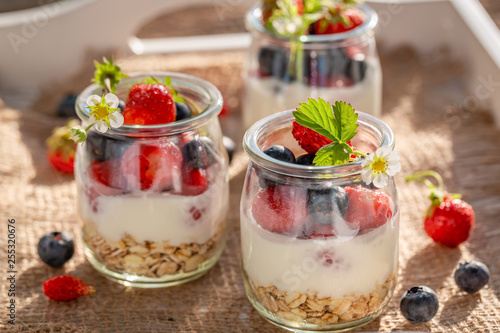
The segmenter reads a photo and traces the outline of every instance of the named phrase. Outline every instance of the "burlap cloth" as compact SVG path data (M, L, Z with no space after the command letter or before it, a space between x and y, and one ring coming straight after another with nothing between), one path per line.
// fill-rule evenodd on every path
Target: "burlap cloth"
M394 130L403 168L397 179L401 207L400 274L394 297L381 317L359 331L381 331L402 330L432 332L500 332L500 262L499 258L500 242L500 130L495 129L488 113L481 110L459 108L468 95L462 90L465 70L461 64L442 57L419 59L412 51L403 49L382 56L384 76L384 96L383 119ZM247 158L240 152L230 167L231 189L227 245L220 260L212 270L196 281L176 287L151 290L127 288L108 280L95 271L85 259L80 238L80 224L76 216L75 183L72 177L60 175L51 169L45 157L44 140L62 120L34 112L22 112L0 105L0 216L2 223L0 235L0 263L2 274L0 281L0 328L9 332L274 332L281 331L261 318L246 299L240 272L239 203ZM423 214L428 205L426 191L421 184L404 184L404 175L423 169L433 169L441 172L450 191L463 193L465 198L475 208L477 223L470 239L455 250L434 244L423 230ZM242 82L240 76L244 56L242 52L202 55L187 55L122 58L121 62L125 71L161 69L180 71L205 78L218 86L227 100L232 115L222 120L225 132L239 142L243 134L239 128L239 105ZM404 290L414 285L427 285L437 292L440 302L439 312L428 324L414 325L404 319L399 310L399 300ZM67 230L75 236L77 249L75 256L62 269L52 269L39 260L36 249L39 237L49 230ZM51 301L42 292L43 281L60 274L69 274L82 278L97 289L97 294L66 303ZM459 291L454 282L453 273L457 263L473 259L481 260L489 266L492 276L488 285L474 296ZM15 218L17 239L16 326L7 325L6 307L8 294L6 247L8 218Z

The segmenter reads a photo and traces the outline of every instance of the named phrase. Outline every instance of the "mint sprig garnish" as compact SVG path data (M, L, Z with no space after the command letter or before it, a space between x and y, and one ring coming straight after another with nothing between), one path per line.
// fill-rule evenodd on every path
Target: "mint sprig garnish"
M332 143L321 148L317 153L313 163L317 166L324 166L344 164L350 162L350 155L364 156L364 154L353 150L347 143L356 135L358 115L349 103L336 101L333 107L327 102L319 97L318 100L309 98L307 103L301 103L297 109L293 114L297 123L314 131L333 141Z
M104 57L102 63L95 61L94 62L96 69L94 73L94 77L92 81L104 88L105 91L115 94L116 90L115 87L119 83L121 79L127 77L127 75L121 72L120 66L114 64L113 57L108 60Z

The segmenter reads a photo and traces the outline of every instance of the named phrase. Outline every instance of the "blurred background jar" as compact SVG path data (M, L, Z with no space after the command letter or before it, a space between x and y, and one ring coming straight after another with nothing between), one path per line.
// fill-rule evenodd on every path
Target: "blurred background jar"
M256 121L270 114L295 107L310 97L315 98L320 97L328 101L340 100L349 103L357 110L378 116L381 112L382 94L382 74L374 37L374 30L377 25L378 19L376 12L367 5L358 5L356 12L363 23L347 31L329 33L329 28L317 23L310 26L308 34L286 38L271 32L263 22L265 14L261 5L257 4L246 14L246 26L252 36L252 42L247 55L244 73L244 84L243 117L244 127L248 128ZM322 35L318 33L323 29Z
M227 153L222 143L222 134L218 119L223 103L220 92L210 83L195 77L176 73L154 72L134 75L122 80L117 87L117 97L125 101L131 87L151 76L162 82L168 76L179 95L189 98L193 102L184 104L194 113L192 117L166 124L152 125L124 125L119 128L109 129L105 134L91 129L85 142L78 146L75 164L79 215L82 222L85 255L91 264L107 277L126 285L149 288L175 285L195 279L207 272L217 261L224 247L228 201ZM94 94L102 95L102 88L92 84L80 94L76 102L77 113L82 121L82 127L88 126L89 112L86 103L87 97Z

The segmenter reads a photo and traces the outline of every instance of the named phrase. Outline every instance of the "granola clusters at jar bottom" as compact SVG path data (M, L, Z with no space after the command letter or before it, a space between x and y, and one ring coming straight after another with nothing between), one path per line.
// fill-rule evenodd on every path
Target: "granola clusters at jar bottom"
M156 242L146 241L140 242L131 235L127 234L117 242L108 242L97 230L95 224L89 222L85 224L83 229L86 243L93 250L95 257L109 269L116 272L125 272L152 278L158 278L167 275L173 275L178 273L194 271L204 262L213 256L219 245L220 247L224 229L223 222L216 234L203 244L193 242L189 243L182 243L177 246L171 245L170 241Z
M375 289L369 293L361 295L353 293L346 295L342 298L337 298L327 297L321 298L314 294L301 293L296 291L291 293L278 289L276 286L256 286L253 281L249 282L254 295L261 304L273 315L280 320L296 323L296 326L302 326L303 323L313 324L320 328L330 324L335 324L344 323L359 319L375 313L381 309L389 300L390 296L390 290L394 289L395 277L392 273L382 286L378 284Z

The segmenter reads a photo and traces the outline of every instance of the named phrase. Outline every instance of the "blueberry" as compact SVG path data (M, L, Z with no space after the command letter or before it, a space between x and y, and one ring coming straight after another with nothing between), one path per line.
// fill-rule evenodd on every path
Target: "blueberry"
M38 249L38 253L42 261L48 265L54 267L60 267L69 260L73 256L74 252L74 243L72 238L70 234L66 232L51 232L46 234L40 239L37 247Z
M121 109L119 110L123 112L125 106L125 102L124 101L120 99L119 101L118 108Z
M268 46L260 49L257 57L259 65L259 71L261 76L271 76L287 81L290 79L288 69L289 56L286 50L282 48L276 47Z
M336 219L343 217L347 212L349 208L349 198L347 192L341 187L330 187L332 188L312 189L308 190L307 201L307 208L309 213L314 220L316 222L323 225L332 225Z
M413 323L422 323L427 322L433 318L438 311L439 303L436 293L428 287L424 286L415 286L405 292L400 302L400 308L404 317Z
M275 159L285 162L292 163L296 163L296 160L294 155L292 151L289 149L283 146L279 145L273 145L264 150L263 152L267 155Z
M176 109L176 116L175 121L177 121L189 118L192 116L191 111L187 105L182 103L176 102L175 101Z
M203 137L198 139L194 139L188 142L183 146L182 151L182 156L185 162L193 169L205 169L215 161L215 157L216 151L214 146L210 139L206 137Z
M305 81L311 86L324 87L328 87L335 83L335 82L339 77L343 77L349 67L350 60L345 49L343 48L335 48L328 50L319 50L305 51L304 60L305 61L304 72Z
M296 164L303 165L314 165L313 161L316 156L314 153L309 153L311 154L305 154L301 155L296 158Z
M471 261L470 263L460 264L456 271L454 275L455 281L458 287L462 290L468 293L474 293L478 291L484 287L489 281L490 273L488 267L484 264L478 261Z
M226 136L223 136L223 144L228 154L229 160L229 162L231 162L233 157L236 146L235 142L230 138Z
M87 133L87 138L84 145L88 153L92 159L101 162L108 160L121 158L127 149L132 143L132 141L126 140L119 140L111 137L105 134L92 130Z
M77 117L75 107L77 96L76 94L69 94L65 96L64 96L60 102L57 111L57 115L60 117Z
M345 75L354 83L362 82L365 77L366 72L367 68L367 63L366 63L364 54L360 53L358 53L351 58L349 62L349 65L347 66Z

